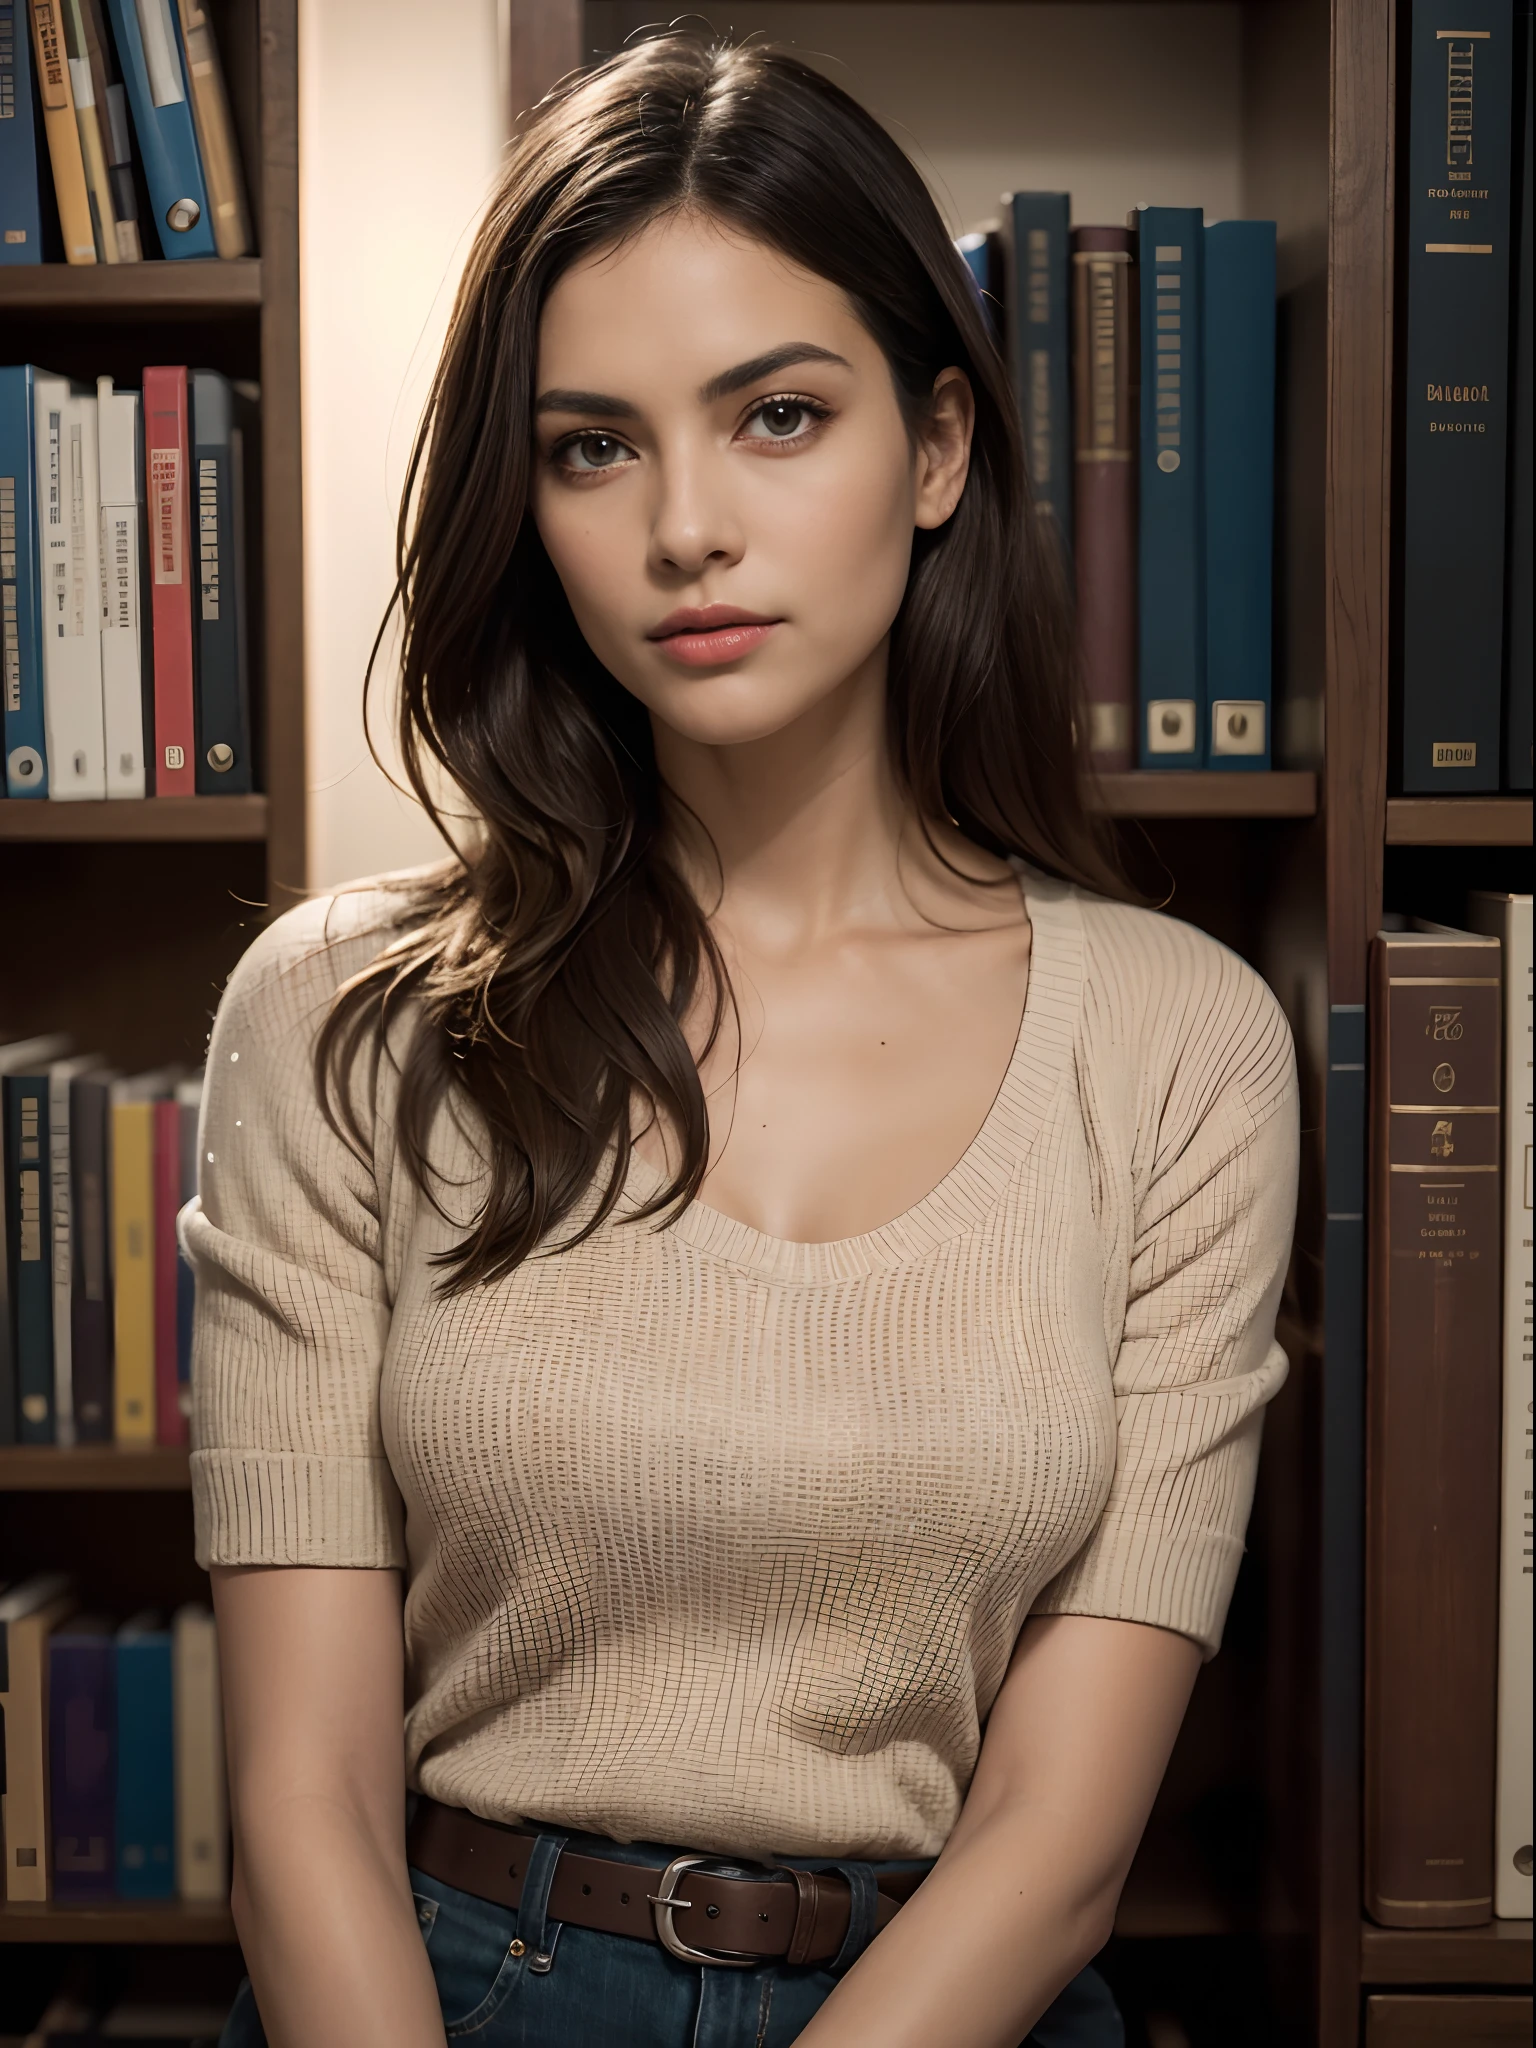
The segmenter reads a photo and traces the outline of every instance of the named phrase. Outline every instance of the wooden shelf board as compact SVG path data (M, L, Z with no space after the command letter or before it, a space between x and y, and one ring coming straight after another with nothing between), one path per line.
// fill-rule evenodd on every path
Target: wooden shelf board
M1530 845L1532 841L1532 798L1514 796L1406 797L1387 800L1386 843L1390 845L1472 846L1479 845Z
M190 1488L189 1454L185 1449L156 1446L139 1447L96 1444L67 1449L38 1446L0 1446L0 1491L184 1491Z
M1366 1985L1498 1985L1529 1986L1532 1981L1532 1922L1496 1920L1483 1926L1458 1929L1388 1929L1363 1921L1361 1932L1361 1980Z
M1305 818L1317 810L1317 776L1311 771L1283 770L1251 773L1169 770L1101 774L1099 779L1103 808L1110 816L1133 818Z
M193 841L209 842L262 841L267 835L268 801L264 794L221 797L170 797L112 801L0 800L0 841L99 842Z
M52 1902L37 1904L0 1901L0 1943L113 1944L225 1944L237 1941L232 1917L225 1905L178 1902L104 1902L92 1905L75 1905Z
M0 267L0 310L11 312L55 312L88 318L177 313L222 314L260 308L262 301L262 266L259 258L224 260L216 258L181 261L148 260L135 264L76 266L58 263Z

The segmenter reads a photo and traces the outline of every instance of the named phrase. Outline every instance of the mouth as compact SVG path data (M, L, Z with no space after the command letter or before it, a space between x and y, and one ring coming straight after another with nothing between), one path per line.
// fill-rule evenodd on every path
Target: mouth
M781 621L732 606L714 605L702 608L681 608L670 614L646 637L670 657L691 666L717 666L741 658L761 644Z

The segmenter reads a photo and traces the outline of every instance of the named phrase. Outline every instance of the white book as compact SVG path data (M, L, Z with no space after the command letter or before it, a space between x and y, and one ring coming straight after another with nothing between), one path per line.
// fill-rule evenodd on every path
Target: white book
M45 731L52 799L105 799L106 791L101 665L97 400L63 378L39 375L34 380L40 552Z
M173 1618L173 1717L174 1729L177 1893L182 1900L226 1902L229 1894L229 1832L217 1641L214 1618L208 1608L193 1602L177 1610Z
M70 1082L77 1076L101 1064L98 1055L87 1054L56 1060L49 1064L49 1114L53 1338L54 1366L54 1425L56 1446L69 1447L76 1443L72 1372L72 1303L75 1254L71 1164Z
M1478 893L1470 901L1472 925L1502 941L1505 1015L1503 1411L1495 1830L1495 1914L1502 1919L1532 1918L1533 1755L1532 1406L1533 1260L1532 1249L1533 1039L1532 1010L1532 896Z
M140 531L143 508L142 436L140 430L140 395L136 392L116 392L110 376L97 378L100 509L101 649L106 789L109 798L145 797L143 620L140 596Z

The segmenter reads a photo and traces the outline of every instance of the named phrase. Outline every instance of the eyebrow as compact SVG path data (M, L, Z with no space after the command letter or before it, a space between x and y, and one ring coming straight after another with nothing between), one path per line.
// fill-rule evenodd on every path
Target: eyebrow
M702 403L710 404L781 370L802 362L820 362L852 369L846 358L828 349L806 342L786 342L717 375L701 386L698 395ZM559 412L628 419L638 418L638 408L630 401L600 392L567 388L553 388L539 395L534 408L537 414Z

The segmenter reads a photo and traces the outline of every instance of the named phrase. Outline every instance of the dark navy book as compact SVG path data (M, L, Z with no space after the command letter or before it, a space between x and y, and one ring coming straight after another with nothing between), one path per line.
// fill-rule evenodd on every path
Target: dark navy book
M0 0L0 265L36 264L43 260L41 191L28 0Z
M1408 57L1410 99L1406 220L1406 299L1399 622L1401 782L1407 793L1461 794L1499 788L1503 660L1513 18L1511 0L1469 0L1448 25L1442 0L1413 0Z
M111 1899L115 1890L116 1704L114 1631L105 1617L74 1619L53 1634L49 1646L48 1759L55 1897L64 1902Z
M198 795L247 794L253 790L243 555L243 430L232 385L216 371L194 370L189 373L190 426L196 513L193 523L197 560L194 600L197 756L195 778Z
M172 1640L155 1615L146 1613L124 1622L116 1637L117 1771L115 1825L117 1892L122 1899L169 1899L175 1895L175 1841Z
M1024 433L1026 467L1035 503L1054 529L1064 563L1070 571L1072 534L1073 426L1071 407L1069 314L1071 279L1069 194L1020 192L1008 196L1005 235L1009 276L1007 319L1010 359Z
M40 613L41 567L37 505L37 475L33 365L0 366L0 518L14 534L14 547L0 550L0 608L7 623L14 617L16 635L14 657L6 650L7 671L0 713L5 754L5 794L10 797L45 798L48 794Z
M49 1078L45 1070L4 1076L5 1213L12 1322L17 1411L17 1441L28 1444L51 1444L55 1441L54 1412L52 1193L50 1149Z
M1520 80L1520 169L1517 199L1512 414L1506 593L1507 605L1505 664L1505 781L1511 789L1530 791L1532 785L1533 695L1532 585L1533 533L1532 478L1533 426L1532 398L1533 340L1532 317L1533 184L1533 61L1531 0L1526 0L1516 20L1517 74Z

